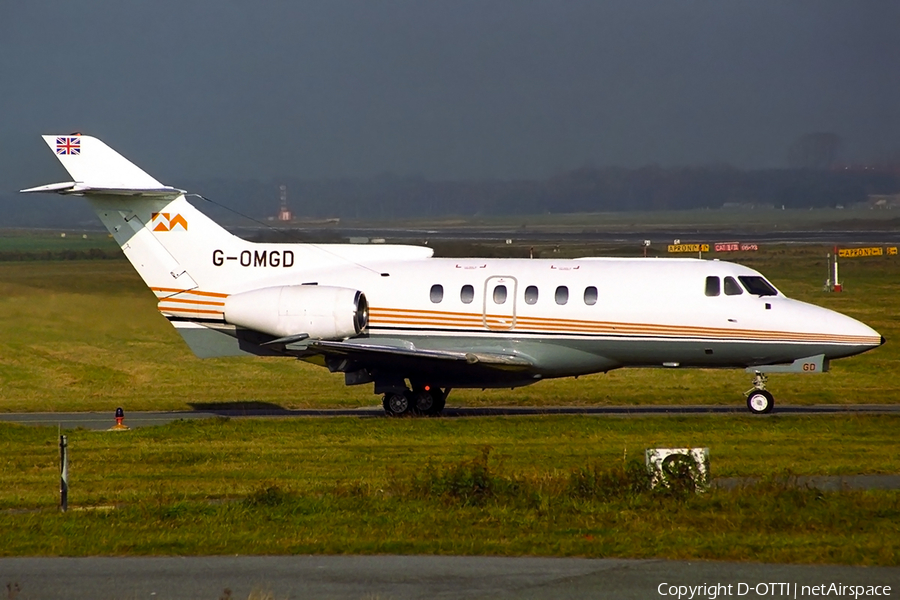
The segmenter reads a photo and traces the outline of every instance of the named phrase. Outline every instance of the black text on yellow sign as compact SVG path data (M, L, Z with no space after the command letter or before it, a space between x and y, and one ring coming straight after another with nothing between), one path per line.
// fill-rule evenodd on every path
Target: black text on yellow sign
M668 253L680 253L709 252L710 247L709 244L673 244L668 246Z
M878 247L868 247L866 248L846 248L838 250L838 256L841 258L867 257L889 255L897 255L897 247L889 247L885 249Z

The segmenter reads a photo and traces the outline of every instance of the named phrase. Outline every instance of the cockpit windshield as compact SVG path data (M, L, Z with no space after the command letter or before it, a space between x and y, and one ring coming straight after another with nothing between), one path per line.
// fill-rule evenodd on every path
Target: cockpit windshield
M743 286L750 294L758 296L774 296L778 294L777 290L761 276L739 276L738 278Z

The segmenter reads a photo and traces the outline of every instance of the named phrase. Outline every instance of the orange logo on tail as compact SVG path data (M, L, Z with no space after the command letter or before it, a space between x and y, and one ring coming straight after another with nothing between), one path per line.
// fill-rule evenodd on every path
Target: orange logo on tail
M152 213L151 224L155 223L152 229L154 231L170 231L174 230L176 226L181 226L183 230L188 231L188 224L185 218L179 214L170 217L170 213Z

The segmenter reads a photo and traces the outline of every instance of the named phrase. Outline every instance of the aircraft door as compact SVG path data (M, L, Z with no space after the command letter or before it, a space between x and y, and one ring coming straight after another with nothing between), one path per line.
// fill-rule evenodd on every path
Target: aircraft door
M485 285L483 307L483 323L488 330L503 331L512 330L515 326L516 313L515 313L517 294L517 282L515 278L506 276L494 276L487 279Z

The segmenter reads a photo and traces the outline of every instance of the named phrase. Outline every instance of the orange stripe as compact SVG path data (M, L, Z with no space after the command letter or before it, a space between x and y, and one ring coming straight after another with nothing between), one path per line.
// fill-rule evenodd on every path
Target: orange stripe
M370 307L370 312L379 312L383 311L388 313L407 314L438 315L437 316L451 315L454 316L481 316L481 313L456 312L450 311L419 310L417 309L401 309L378 307Z
M197 309L192 309L177 307L164 307L160 306L158 309L162 312L178 312L192 314L197 313L208 314L223 315L222 311L209 310Z
M797 333L754 332L747 330L740 331L714 330L707 332L701 332L673 329L659 329L647 328L635 329L623 327L614 329L604 328L570 327L562 328L550 326L523 326L518 322L516 330L520 333L536 332L581 333L592 333L596 335L653 335L657 336L732 339L744 339L784 341L829 342L872 344L880 344L880 339L871 337ZM387 324L400 323L412 325L435 325L432 321L413 320L404 322L398 321L385 322L379 321L371 322L372 326ZM488 325L498 324L507 325L508 321L489 319ZM439 324L448 327L454 324L443 323Z
M657 333L710 335L737 334L745 336L766 336L779 338L789 335L796 337L808 337L812 339L821 339L823 334L806 334L798 332L764 332L746 329L730 329L706 327L612 322L522 316L518 315L515 317L517 325L541 329L549 327L556 329L589 330L610 330L619 333ZM463 319L443 318L446 324L473 322L473 318L480 322L485 318L481 314L416 310L390 309L376 309L370 309L370 313L377 318L382 311L390 314L383 317L396 323L399 318L404 322L416 321L425 322L419 315L459 315L467 318ZM509 319L511 315L495 315L487 314L487 319ZM854 336L827 336L854 339L871 339L867 337Z
M540 331L574 331L591 333L642 334L717 337L726 339L749 338L758 340L829 341L846 343L875 344L880 343L880 339L864 336L848 336L794 332L760 331L745 329L732 329L667 325L631 324L552 319L536 317L516 317L516 323L520 332L525 333L524 328ZM499 324L506 325L511 318L509 315L478 315L471 313L465 313L392 309L376 309L370 312L375 318L371 320L371 325L386 324L426 325L447 327L460 326L484 325L485 319L490 325ZM389 316L378 318L380 312L389 312ZM459 315L465 318L442 317L442 315Z
M174 302L190 304L195 304L213 306L224 306L224 302L220 302L201 300L182 299L180 298L169 297L159 301L162 302Z
M568 333L586 333L601 336L615 335L638 336L643 335L690 338L717 338L723 340L742 340L763 341L836 343L878 345L881 339L869 337L804 334L800 333L779 335L771 332L748 333L732 332L725 330L715 331L709 334L692 333L685 331L671 331L647 329L635 330L624 328L612 330L596 330L585 328L569 328L563 329L549 326L524 328L518 325L515 330L518 334L527 334L535 332L549 332L564 335ZM387 321L379 321L371 320L370 327L382 327L394 324L400 324L414 326L418 325L435 328L442 327L460 327L460 325L451 323L436 323L427 320ZM487 323L487 329L495 329L501 327L512 329L508 321L489 319ZM484 323L479 323L478 327L466 327L471 331L484 331Z
M613 331L617 333L645 333L686 334L724 336L748 336L776 338L780 339L786 336L818 340L825 339L838 339L860 341L866 343L880 339L864 336L846 336L795 332L767 331L672 325L665 325L576 320L521 316L515 316L517 325L538 329L598 331ZM394 313L376 320L397 323L432 323L437 322L446 326L468 324L475 322L482 322L486 318L490 320L509 320L511 315L501 315L431 311L375 308L369 311L371 315L378 317L381 311ZM441 318L441 315L459 315L466 318ZM436 316L432 318L421 318L420 313Z
M160 288L154 287L150 287L151 290L155 292L164 292L187 293L202 296L221 298L227 298L230 294L211 292L207 292L188 289Z
M589 321L570 319L555 319L543 317L531 317L516 315L516 323L522 326L541 328L551 327L555 329L612 330L621 333L627 332L680 333L689 332L699 334L713 334L718 335L724 332L737 333L748 335L774 335L781 336L788 333L795 335L816 335L786 332L762 332L750 329L729 329L714 327L700 327L685 325L661 325L641 323L618 323L603 321ZM424 312L435 314L430 311L396 311L397 314L385 315L384 320L409 322L410 321L429 322L433 320L418 317L417 313ZM442 319L447 323L463 323L483 320L486 315L467 313L447 313L455 315L462 314L468 317L464 319L452 318ZM487 319L511 319L510 315L488 314ZM379 311L372 311L373 316L379 317Z
M404 318L400 317L388 318L376 318L374 320L395 323L418 322L423 322L448 325L476 325L483 322L484 319L480 317L476 319L453 319L427 318ZM493 318L489 316L488 319Z

